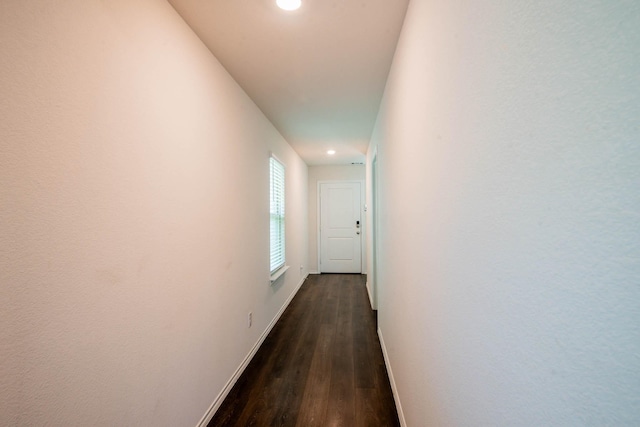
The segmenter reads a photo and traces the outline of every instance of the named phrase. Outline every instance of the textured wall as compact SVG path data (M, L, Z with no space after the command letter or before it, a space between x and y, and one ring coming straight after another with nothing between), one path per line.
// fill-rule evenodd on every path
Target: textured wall
M375 147L379 148L380 188L380 325L408 426L640 426L640 4L636 1L461 1L411 0L369 153L369 163Z
M197 423L305 274L292 269L276 288L269 285L268 248L268 157L271 149L288 165L287 209L293 215L287 230L287 250L292 264L307 264L307 168L166 1L27 1L7 0L0 7L0 225L0 425L189 426ZM254 327L247 329L247 313L253 311Z

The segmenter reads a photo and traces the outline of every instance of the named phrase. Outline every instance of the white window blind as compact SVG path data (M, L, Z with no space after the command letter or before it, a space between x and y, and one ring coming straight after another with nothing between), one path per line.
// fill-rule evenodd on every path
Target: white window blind
M273 157L270 160L270 275L284 266L285 262L285 169L283 164Z

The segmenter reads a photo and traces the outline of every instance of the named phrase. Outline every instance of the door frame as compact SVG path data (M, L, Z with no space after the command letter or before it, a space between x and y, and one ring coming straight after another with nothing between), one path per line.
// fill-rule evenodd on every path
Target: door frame
M321 184L354 183L358 183L360 186L360 214L361 222L360 247L361 269L360 274L366 274L365 265L368 269L366 262L366 225L366 213L364 210L365 194L364 180L317 180L317 199L316 208L317 206L316 221L317 245L317 263L318 273L322 275L321 262L321 234L320 230L321 218Z
M371 248L372 254L371 259L372 265L367 267L372 274L368 275L371 279L371 303L373 311L378 309L379 290L378 267L378 254L379 232L379 225L378 221L379 211L379 196L378 151L376 146L372 157L371 168L371 205L370 207L371 211L370 216L372 221L371 238Z

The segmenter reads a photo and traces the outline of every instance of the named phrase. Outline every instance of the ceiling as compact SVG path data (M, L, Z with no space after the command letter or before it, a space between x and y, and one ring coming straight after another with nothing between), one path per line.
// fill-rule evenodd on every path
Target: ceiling
M364 163L367 148L404 17L409 0L302 0L302 7L296 11L286 12L277 7L274 0L169 0L172 5L308 165ZM333 157L326 154L329 149L337 150Z

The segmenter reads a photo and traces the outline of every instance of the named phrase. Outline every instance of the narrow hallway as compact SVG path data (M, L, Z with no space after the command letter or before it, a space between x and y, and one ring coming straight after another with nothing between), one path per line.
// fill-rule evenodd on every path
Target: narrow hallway
M395 406L376 330L375 318L369 304L363 275L328 274L322 275L310 275L210 423L208 427L225 426L394 426L399 425Z

